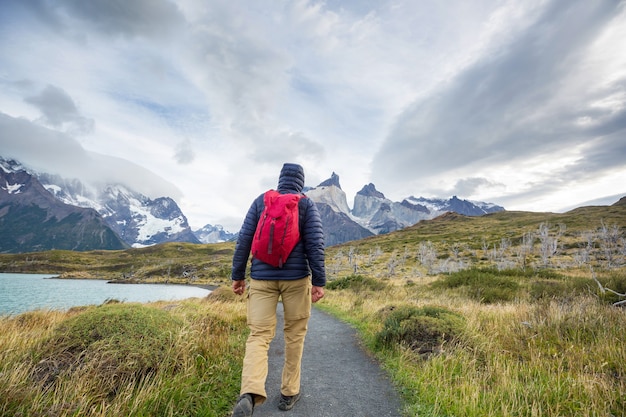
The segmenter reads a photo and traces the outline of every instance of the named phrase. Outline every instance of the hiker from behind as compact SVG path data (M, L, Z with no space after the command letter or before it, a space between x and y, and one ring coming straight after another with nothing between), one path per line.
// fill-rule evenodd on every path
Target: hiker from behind
M311 305L323 297L326 280L325 267L324 236L320 214L314 202L302 194L304 183L304 170L299 164L285 163L281 170L276 191L271 190L257 197L248 211L239 234L233 258L232 273L232 287L235 294L242 295L246 288L246 267L251 252L250 285L247 296L247 321L250 331L244 355L240 396L234 408L233 417L251 416L255 405L259 405L266 401L265 383L268 372L268 347L275 334L277 303L281 297L284 311L285 354L278 408L283 411L291 409L300 397L301 362L307 327L311 311ZM295 245L290 252L288 247L290 241ZM270 239L279 235L281 240Z

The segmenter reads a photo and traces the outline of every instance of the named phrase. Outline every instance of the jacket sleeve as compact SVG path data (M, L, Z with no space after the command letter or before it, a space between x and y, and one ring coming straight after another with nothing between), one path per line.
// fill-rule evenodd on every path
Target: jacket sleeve
M257 223L263 209L263 194L254 200L247 213L239 233L233 257L231 279L234 280L241 280L245 279L248 260L250 255L251 247Z
M306 197L307 206L304 218L304 223L301 227L304 248L311 272L313 285L322 287L326 285L325 264L325 249L324 232L320 214L314 202L310 199Z

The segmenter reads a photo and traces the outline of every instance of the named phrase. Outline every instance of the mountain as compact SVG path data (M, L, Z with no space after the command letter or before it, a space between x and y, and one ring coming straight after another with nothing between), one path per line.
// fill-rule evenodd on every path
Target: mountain
M321 202L316 202L319 211L322 219L325 237L325 245L330 246L354 240L358 240L375 234L355 221L352 216L346 213L335 211L331 205Z
M90 207L99 212L107 223L125 242L134 247L140 247L167 242L183 242L200 243L191 230L186 217L174 200L168 197L162 197L151 199L140 193L131 190L120 184L106 184L98 188L87 186L77 180L68 180L55 175L45 174L37 174L45 188L49 191L58 199L66 203L81 207Z
M16 161L7 161L0 159L0 237L0 253L16 253L60 249L78 251L101 249L124 249L128 246L106 223L96 210L69 205L57 199L43 187L39 180Z
M235 240L237 236L237 233L232 233L225 231L221 225L217 225L213 226L208 224L200 229L193 231L196 238L202 243L218 243L230 241Z
M617 206L626 205L626 196L621 198L617 202L613 204L613 206Z
M315 202L321 215L325 236L325 244L329 246L374 235L374 233L358 223L352 215L348 206L345 192L341 188L339 181L339 177L334 171L328 180L324 181L314 188L307 188L304 193Z
M409 197L407 200L412 203L422 205L433 211L446 212L450 211L469 216L479 216L490 213L504 211L503 207L490 203L465 200L461 200L456 196L454 196L448 200L440 199L428 199L421 197L417 198L413 197Z
M98 185L86 184L77 179L69 179L53 174L37 172L22 167L29 175L33 176L52 197L70 206L93 209L99 214L107 225L128 245L135 247L141 247L166 242L183 242L200 243L191 230L186 218L174 200L168 197L162 197L151 199L120 184L104 184ZM8 161L0 158L0 163L20 165L17 161Z
M32 177L45 192L46 199L58 201L68 207L91 209L97 213L99 219L127 245L134 247L141 247L167 242L215 243L236 239L236 233L225 232L221 226L206 225L197 231L192 231L185 216L174 200L166 196L151 199L120 184L86 184L77 179L69 179L47 173L34 172L21 166L19 162L3 160L0 156L0 163L7 167L20 167L24 175ZM307 196L316 202L321 214L328 246L379 234L389 233L413 225L422 220L431 219L449 211L472 216L505 210L494 204L462 200L455 196L450 199L432 199L409 197L399 202L391 201L371 183L366 185L355 195L353 209L349 207L345 193L341 188L339 177L334 171L330 178L320 183L317 187L304 189ZM21 223L24 230L36 228L36 221L30 224L16 222L12 233L18 233L17 225ZM14 190L13 179L5 186L5 195ZM24 244L18 250L29 251L28 245ZM37 244L32 250L38 250L41 245Z
M317 186L306 190L306 195L316 202L321 214L328 246L359 239L369 236L388 233L414 225L420 221L434 218L447 212L454 212L469 216L478 216L489 213L504 211L504 208L491 203L477 202L462 200L455 196L449 199L431 199L411 197L406 198L400 202L395 202L388 199L371 183L366 185L355 195L353 209L349 208L345 193L341 188L338 175L333 172L330 178L324 181Z

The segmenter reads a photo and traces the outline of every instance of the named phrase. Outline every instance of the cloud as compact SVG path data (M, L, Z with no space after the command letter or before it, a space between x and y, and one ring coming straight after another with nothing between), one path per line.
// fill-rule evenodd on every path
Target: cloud
M182 164L188 164L192 162L195 158L195 154L191 145L191 143L188 139L179 143L176 148L175 159L177 163Z
M162 38L176 30L181 28L184 23L184 19L175 3L164 0L135 0L131 1L119 0L94 0L90 1L72 0L61 0L56 3L56 8L51 8L39 2L30 2L30 5L36 8L39 15L47 16L46 20L56 22L65 20L65 29L72 27L71 31L76 30L76 22L81 22L90 28L94 28L108 35L116 35L128 37L143 36ZM49 18L51 11L55 11L57 16L53 19Z
M3 157L16 159L25 165L37 171L60 175L70 179L79 179L87 184L124 184L137 191L149 197L154 198L168 196L174 199L180 199L182 192L170 182L162 178L150 171L125 159L110 156L87 151L74 139L68 134L37 125L27 120L12 117L0 112L0 147Z
M519 201L533 200L535 209L573 204L582 194L587 198L616 193L614 184L626 182L623 144L626 102L626 53L619 48L626 36L625 1L493 0L354 1L314 0L235 2L228 0L3 0L0 16L0 110L2 114L1 151L19 152L25 164L35 163L94 179L96 174L108 179L124 172L150 193L173 188L172 196L185 194L179 204L194 226L230 222L244 215L251 199L264 189L275 185L282 162L299 162L305 167L308 185L316 185L337 171L348 199L370 181L394 201L417 194L446 198L449 193L518 208ZM125 160L159 175L135 172L119 160ZM23 145L8 138L28 137Z
M302 163L306 161L313 163L322 159L325 154L324 148L318 143L308 138L300 132L277 132L255 144L254 149L251 153L251 159L259 163L275 165L282 165L286 161L292 161Z
M492 189L502 190L506 186L502 183L500 183L484 178L474 177L472 178L467 178L458 180L452 189L450 193L451 195L464 196L475 195L479 190Z
M57 128L62 128L66 124L70 125L70 130L82 134L87 134L92 132L94 128L94 120L81 116L73 100L63 89L49 85L37 95L26 97L24 100L28 103L33 105L39 109L43 115L43 121L50 126Z
M482 57L435 93L414 103L401 114L373 161L373 175L388 184L408 178L432 179L447 173L463 174L501 164L524 164L524 160L537 158L582 145L610 126L618 130L624 128L620 117L603 119L594 111L594 101L605 99L609 93L603 86L603 80L580 79L581 67L594 42L618 11L619 2L607 1L590 3L582 1L564 3L555 1L548 3L535 22L522 31L508 43ZM580 114L586 114L595 126L595 131L578 126L575 122ZM598 150L598 157L612 159L612 156ZM572 101L572 94L576 94L576 100Z

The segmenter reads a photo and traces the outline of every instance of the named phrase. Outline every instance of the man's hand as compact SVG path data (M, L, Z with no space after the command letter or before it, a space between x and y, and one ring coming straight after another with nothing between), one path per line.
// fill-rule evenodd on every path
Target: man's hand
M238 295L242 295L245 291L246 286L245 279L243 280L233 280L232 285L233 292Z
M312 298L312 302L315 303L324 297L324 287L312 286L311 296Z

